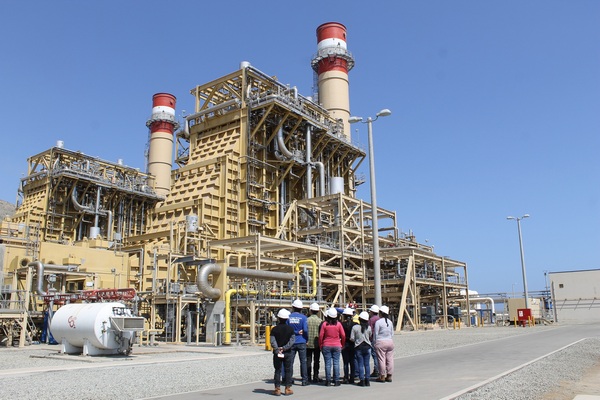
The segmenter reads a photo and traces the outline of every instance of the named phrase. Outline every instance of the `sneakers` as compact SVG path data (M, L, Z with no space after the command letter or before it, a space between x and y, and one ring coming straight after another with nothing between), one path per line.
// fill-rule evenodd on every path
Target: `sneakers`
M368 387L369 385L370 387L370 380L367 378L364 383L366 384L364 385Z
M376 380L376 382L386 382L386 376L384 375L379 376Z
M293 390L292 392L291 386L290 388L289 386L285 388L285 395L293 395Z
M281 396L281 389L278 387L274 389L273 394L273 395L277 396Z
M386 382L392 382L392 375L388 374L385 379Z
M377 370L375 370L371 373L370 377L379 377L379 374Z
M357 384L357 386L359 386L364 387L365 385L365 380L359 380Z

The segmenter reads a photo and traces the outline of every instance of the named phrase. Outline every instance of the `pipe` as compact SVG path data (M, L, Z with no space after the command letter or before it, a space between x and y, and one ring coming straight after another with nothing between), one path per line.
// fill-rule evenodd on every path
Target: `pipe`
M225 332L223 343L226 344L231 344L231 295L234 294L240 293L248 295L257 295L259 291L242 289L228 289L225 294L225 321L224 334ZM307 263L311 264L313 273L312 285L313 293L299 293L299 285L296 283L296 292L286 292L282 293L282 296L289 297L301 297L316 298L317 292L317 268L315 260L301 260L297 262L294 270L297 280L299 280L300 266ZM292 275L290 274L276 272L256 270L250 270L253 271L259 271L264 273ZM232 270L246 270L243 268L228 267L228 273Z
M222 267L216 264L212 263L210 264L206 264L199 269L197 276L197 284L200 292L204 294L205 296L214 300L218 299L222 293L220 289L212 287L208 282L208 275L215 273L219 273L222 271ZM287 273L272 271L257 270L244 268L232 267L227 267L226 273L229 275L260 279L285 280L293 280L296 276L291 273Z
M287 148L284 141L283 134L283 129L282 127L278 130L277 137L277 141L279 150L288 158L293 158L294 154L289 150Z
M280 185L280 194L279 198L280 198L279 214L279 218L280 224L284 220L286 211L285 208L286 201L287 197L287 186L285 180L282 180L281 184ZM283 230L282 233L281 239L284 239Z
M100 205L101 187L98 187L97 197L96 201L96 205L94 208L90 206L84 206L77 201L77 189L74 187L71 197L72 202L76 210L84 213L91 214L95 215L94 223L94 227L98 227L98 223L99 215L108 216L106 234L108 240L112 240L112 231L113 215L112 211L108 210L100 211ZM81 228L80 231L81 234Z
M299 279L300 271L300 266L304 264L308 263L312 265L312 273L313 277L312 281L312 285L313 293L299 293L299 284L296 285L296 292L285 292L281 295L286 296L306 297L311 298L316 297L317 293L317 266L315 260L306 259L304 260L299 260L296 264L295 268L295 272L297 279Z
M318 161L313 163L319 170L319 196L325 196L325 168L323 163Z
M42 262L38 261L34 261L27 264L28 267L35 267L36 269L37 276L36 293L41 296L47 293L43 291L43 279L44 273L46 266ZM77 267L73 266L68 266L56 265L52 264L47 266L50 270L58 270L62 272L66 272L70 271L77 270Z
M111 241L113 239L112 228L113 219L113 215L112 211L106 210L105 212L108 217L107 224L107 228L106 232L107 236L107 240Z
M474 297L469 297L469 303L484 303L489 302L491 306L491 310L494 316L495 312L495 304L493 298L489 297L478 297L472 298ZM462 299L458 301L465 302L466 302L466 299Z
M98 229L99 217L100 202L101 196L101 187L99 187L97 188L96 199L96 203L94 212L95 216L94 221L94 227Z
M77 200L77 190L75 186L72 193L71 198L76 210L81 211L85 213L94 213L93 209L90 207L81 205Z
M186 117L185 118L186 121L184 127L185 134L189 134L189 127L188 125L190 121L198 118L206 114L218 111L229 106L236 105L239 109L240 105L240 100L236 99L232 99L215 105L215 106L207 108Z
M306 198L311 200L312 196L312 168L311 161L312 149L311 136L312 130L309 124L306 129L306 140L305 138L306 146L306 159L305 157L306 163Z

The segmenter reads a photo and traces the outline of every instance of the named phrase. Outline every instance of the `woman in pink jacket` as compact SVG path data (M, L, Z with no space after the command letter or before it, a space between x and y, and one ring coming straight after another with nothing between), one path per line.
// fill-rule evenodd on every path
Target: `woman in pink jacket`
M340 378L339 362L341 351L346 339L344 330L342 324L338 321L336 308L331 307L326 313L326 319L321 326L319 336L319 344L324 358L326 378L325 386L340 386L339 376ZM333 367L333 381L331 374L332 365Z

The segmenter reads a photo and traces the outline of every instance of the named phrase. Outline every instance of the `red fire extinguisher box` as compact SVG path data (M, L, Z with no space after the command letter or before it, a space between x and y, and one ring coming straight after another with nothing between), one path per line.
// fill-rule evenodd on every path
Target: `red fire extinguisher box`
M531 310L530 308L526 308L524 309L517 309L517 313L518 321L523 321L525 322L529 320L532 314L531 315Z

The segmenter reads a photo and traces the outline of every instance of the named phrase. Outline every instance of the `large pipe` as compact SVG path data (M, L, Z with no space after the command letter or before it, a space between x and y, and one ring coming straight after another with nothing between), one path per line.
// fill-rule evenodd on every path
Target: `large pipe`
M283 127L282 127L278 130L277 137L277 141L278 147L281 152L285 156L290 159L294 158L294 154L289 150L286 148L285 143L283 135Z
M306 165L306 198L311 200L313 191L312 190L312 168L311 161L312 149L311 136L312 130L309 124L306 129L306 136L305 141L306 153L305 157Z
M176 99L173 95L166 93L158 93L153 96L153 103L152 114L146 125L150 130L150 135L148 157L147 171L152 177L150 182L158 196L164 197L170 192L171 182L171 173L173 153L173 145L174 141L173 134L178 125L175 119L175 111Z
M316 298L318 288L317 283L317 269L316 262L312 260L300 260L295 264L296 290L295 292L283 292L281 296L288 297L301 297ZM224 334L225 332L223 343L226 344L231 344L231 309L230 305L231 301L231 295L239 293L250 295L258 294L259 291L242 289L229 289L225 295L225 321ZM312 266L313 277L312 282L312 293L300 293L298 289L299 285L300 266L307 263ZM243 268L238 268L228 267L227 270L228 274L231 269L240 270L247 270ZM265 273L280 274L286 274L284 273L272 272L268 271L261 271ZM290 274L294 278L294 274Z
M469 297L469 303L484 303L489 302L490 304L493 315L495 315L495 304L493 298L489 297ZM467 299L461 299L457 301L466 303Z
M259 270L243 268L233 267L228 266L226 270L228 275L245 277L257 279L264 279L285 281L286 280L294 280L296 276L292 273L287 273L272 271ZM222 270L222 266L212 263L203 265L198 272L197 277L197 284L200 292L204 294L205 296L214 300L218 299L222 293L220 289L212 287L208 282L208 275L215 273L220 273Z
M42 262L38 261L34 261L27 264L28 267L35 267L37 276L36 289L36 293L41 296L47 294L43 290L43 279L46 268L53 271L57 271L61 273L77 270L77 266L67 266L57 265L51 264L46 266Z
M71 197L72 202L76 210L85 213L90 214L95 216L94 223L94 227L98 228L98 221L99 215L105 216L109 217L107 219L106 235L108 240L112 240L112 231L113 215L112 211L108 210L100 210L100 205L101 187L98 188L96 203L96 207L88 206L84 206L77 201L77 191L74 187ZM81 235L81 228L80 233Z
M101 195L101 186L97 187L96 196L96 201L94 213L95 214L94 221L94 227L98 228L99 220L99 214Z
M324 108L328 110L333 118L342 122L343 126L343 134L350 140L351 133L348 120L350 116L348 72L354 67L354 60L351 54L347 49L346 36L346 28L343 24L335 22L321 24L317 29L318 52L313 58L311 64L313 69L318 75L318 99Z
M319 196L325 196L325 168L323 163L318 161L317 161L313 164L318 168L319 172Z

